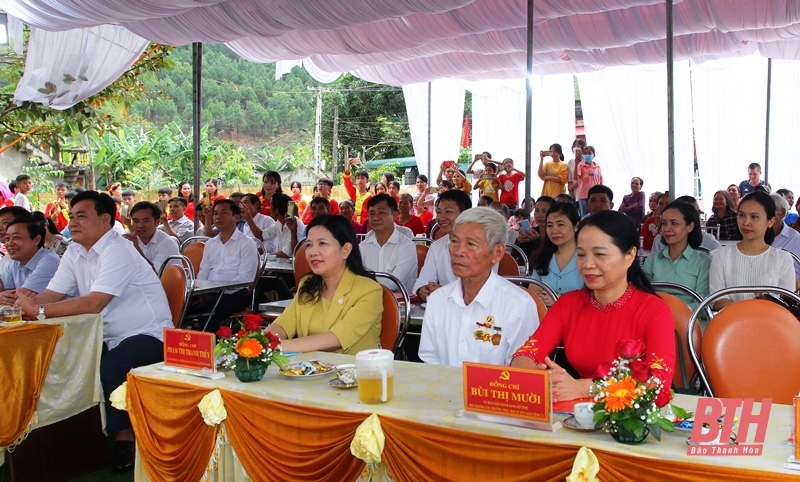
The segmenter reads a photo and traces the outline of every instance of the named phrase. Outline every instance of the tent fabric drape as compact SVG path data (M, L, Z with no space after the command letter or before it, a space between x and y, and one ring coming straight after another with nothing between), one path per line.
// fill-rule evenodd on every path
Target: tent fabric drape
M587 143L596 148L596 160L602 169L604 181L613 191L615 206L619 206L624 195L630 193L630 179L635 176L644 179L643 190L648 193L668 190L667 136L666 65L655 66L617 67L578 76ZM675 63L674 76L675 111L675 176L676 195L693 195L693 169L691 107L688 61Z
M430 121L431 137L431 150L430 173L428 167L428 84L412 84L403 87L412 141L419 173L435 179L442 161L458 159L465 95L465 91L458 81L447 79L441 79L431 83L431 117Z
M794 61L772 60L772 88L769 157L769 165L765 170L769 183L773 186L773 191L782 188L793 189L797 200L799 186L796 180L800 178L800 165L793 158L792 141L800 130L800 90L796 87L800 86L800 62ZM741 169L745 167L743 163Z
M440 78L455 78L469 80L523 78L526 72L526 3L518 0L455 0L387 2L355 0L281 2L279 7L256 0L165 0L161 2L76 2L69 0L0 0L0 8L37 28L56 31L117 24L146 39L164 44L181 45L197 42L224 43L243 57L258 62L307 59L324 72L351 72L366 80L393 85L421 83ZM666 60L664 0L584 0L568 2L534 2L534 74L591 72L608 66L662 63ZM769 50L774 58L797 58L797 40L800 36L800 2L789 0L687 0L674 2L675 58L705 60Z
M758 56L723 59L692 65L692 77L697 158L699 162L701 183L705 199L712 200L714 192L725 189L730 184L738 184L747 178L747 166L753 161L763 164L765 141L767 60ZM773 108L777 108L784 100L774 95L777 91L773 89ZM773 164L781 162L781 150L771 152L771 157L776 160ZM708 202L705 211L710 213L710 206ZM777 140L774 130L770 137ZM786 108L796 108L795 104ZM779 178L772 178L775 183Z
M101 91L122 75L137 59L148 45L148 41L119 26L103 25L96 27L59 32L50 32L32 27L29 39L25 71L16 89L14 100L19 104L25 101L37 102L59 110L67 109L76 103Z

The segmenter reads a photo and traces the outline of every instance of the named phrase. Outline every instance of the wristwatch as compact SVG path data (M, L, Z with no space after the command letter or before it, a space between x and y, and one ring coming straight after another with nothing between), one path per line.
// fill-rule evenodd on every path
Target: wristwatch
M37 319L38 321L42 321L46 319L45 310L45 305L41 304L40 306L39 304Z

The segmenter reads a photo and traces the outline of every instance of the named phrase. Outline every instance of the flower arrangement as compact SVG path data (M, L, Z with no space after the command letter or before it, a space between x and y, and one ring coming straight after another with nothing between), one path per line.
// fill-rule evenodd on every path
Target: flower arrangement
M667 366L662 358L653 353L648 353L644 342L640 340L624 340L617 342L616 349L618 358L609 364L605 363L599 366L593 378L594 382L589 391L593 398L596 426L602 426L620 442L637 443L643 441L649 432L660 442L662 430L674 431L673 420L661 416L661 408L667 405L672 398L672 391L664 384L671 379L671 368ZM679 407L672 406L673 413L680 418L688 418L688 414Z
M240 325L240 329L235 333L231 327L223 326L216 332L217 342L215 349L215 355L223 367L237 371L248 370L257 367L265 368L274 361L280 369L289 364L289 360L282 352L280 340L277 335L270 332L261 332L261 326L262 320L260 316L255 314L244 315Z

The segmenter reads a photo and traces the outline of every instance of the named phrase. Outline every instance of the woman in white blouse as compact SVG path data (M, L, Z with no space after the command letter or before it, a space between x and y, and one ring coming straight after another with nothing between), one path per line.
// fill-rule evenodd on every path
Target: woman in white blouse
M713 251L709 280L710 293L713 293L723 288L739 286L775 286L795 291L796 280L793 267L793 259L789 253L770 246L775 236L772 226L775 221L776 205L768 194L757 191L744 196L739 204L737 223L743 239L734 245L724 246ZM720 309L738 300L753 298L752 294L737 294L718 301L714 304L714 309Z

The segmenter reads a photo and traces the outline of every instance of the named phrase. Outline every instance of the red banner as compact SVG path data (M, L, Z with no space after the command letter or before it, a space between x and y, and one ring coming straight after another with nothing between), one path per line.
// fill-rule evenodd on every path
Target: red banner
M551 423L551 406L549 372L545 370L535 370L465 362L463 365L464 409L498 415Z
M216 343L215 334L203 332L170 328L164 328L164 364L168 366L187 368L195 370L207 369L213 371L215 370L215 360L214 351Z

